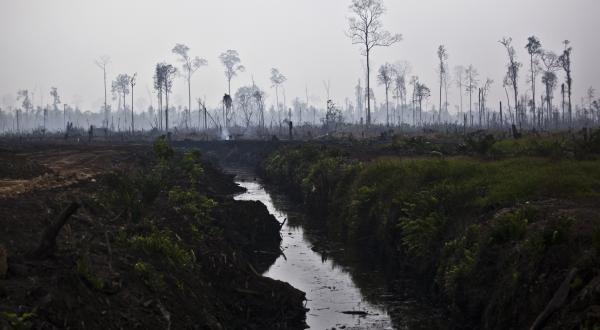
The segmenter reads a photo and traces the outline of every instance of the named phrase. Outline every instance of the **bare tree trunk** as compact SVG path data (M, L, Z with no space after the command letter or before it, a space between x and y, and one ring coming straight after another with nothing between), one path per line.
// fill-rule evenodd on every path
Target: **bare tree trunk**
M472 107L472 91L473 87L471 86L469 89L469 119L470 125L472 128L473 124Z
M562 102L562 123L564 126L565 118L565 88L564 84L565 83L561 84L561 88Z
M108 117L107 98L107 90L106 73L106 69L104 65L103 69L104 77L104 103L105 121L106 122L105 124L108 129Z
M124 128L127 126L125 126L127 117L126 106L126 102L127 100L125 92L123 92L123 112Z
M281 130L281 125L280 112L281 110L279 105L278 96L278 86L276 83L275 87L276 91L276 110L278 117L279 127Z
M158 100L158 104L157 102L158 109L159 127L159 131L162 131L163 127L162 107L162 93L160 90L157 94Z
M445 103L444 105L445 111L448 115L449 114L448 107L448 77L445 78L444 90L445 98Z
M533 53L531 53L530 56L531 77L532 87L532 108L534 116L533 120L534 120L535 123L536 105L536 98L535 79L535 75L533 57Z
M169 129L169 112L168 93L168 87L166 82L165 85L165 130L168 135Z
M368 43L366 43L366 46L367 70L367 115L366 122L367 126L370 126L371 122L370 91L370 56L368 47Z
M386 124L389 128L389 102L388 97L389 89L386 85Z
M500 101L500 126L502 129L503 125L503 116L502 101Z
M572 129L572 107L571 96L572 94L571 87L572 84L569 77L568 82L568 102L569 120L569 129ZM570 74L569 75L570 77Z
M515 118L513 116L510 103L510 99L507 88L505 86L505 90L507 101L508 110L510 115L511 120L511 124L515 125Z
M419 125L422 125L422 97L419 97Z
M463 97L463 86L461 81L460 86L459 94L460 96L460 110L461 114L464 114L464 106Z
M548 83L546 88L547 108L547 122L550 123L552 109L552 105L551 94L552 93L551 88Z
M394 110L395 116L395 125L400 125L400 119L398 114L398 110L400 107L400 101L401 97L400 94L400 90L401 89L397 88L397 95L395 111Z
M188 74L188 80L187 78L188 86L188 108L186 122L186 129L188 129L188 118L190 121L189 125L191 126L191 77L189 73Z
M442 72L443 66L443 62L440 67L440 78L439 97L439 108L438 123L442 124L441 123L442 109L442 97L443 79L443 70Z
M518 99L518 87L517 83L516 78L513 78L514 100L515 98L516 112L520 113L519 114L519 119L518 124L519 122L519 128L521 128L522 120L521 115L518 104L519 104Z
M131 124L132 136L134 133L134 103L133 105L134 95L133 87L132 85L131 96Z
M65 132L67 132L66 114L66 104L63 104L63 123L65 127Z
M480 89L478 89L478 124L481 128L482 124L482 90Z

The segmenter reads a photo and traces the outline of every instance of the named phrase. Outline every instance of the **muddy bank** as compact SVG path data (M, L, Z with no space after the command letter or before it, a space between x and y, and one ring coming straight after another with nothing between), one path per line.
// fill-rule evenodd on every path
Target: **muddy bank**
M163 145L153 149L141 146L129 148L122 147L127 153L127 158L106 156L109 161L115 160L119 165L98 170L91 175L61 174L51 168L72 158L62 159L54 152L19 155L32 165L20 177L33 178L52 172L55 181L72 180L66 185L33 185L17 195L0 197L0 277L0 323L3 328L141 328L264 329L268 328L301 329L305 325L304 294L288 285L259 275L279 254L279 225L262 204L234 201L231 195L241 190L227 177L209 164L200 162L198 155L177 155ZM61 213L72 203L76 203L77 209L58 233L55 247L41 254L31 254L40 244L43 230L59 220ZM75 161L84 168L103 168L101 156L96 164L93 158ZM20 176L12 170L3 172L2 180ZM6 253L7 268L3 268L2 261Z

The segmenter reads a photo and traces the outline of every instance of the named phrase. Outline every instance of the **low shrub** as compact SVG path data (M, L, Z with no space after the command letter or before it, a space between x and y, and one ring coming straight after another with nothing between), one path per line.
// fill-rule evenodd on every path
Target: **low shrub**
M184 248L172 237L175 235L168 230L153 230L149 235L137 235L130 238L129 243L132 248L146 253L157 254L161 256L171 265L178 268L193 268L194 257L192 252Z
M166 287L166 283L163 274L159 273L153 265L149 263L141 261L135 262L134 269L135 273L138 275L149 288L155 291L161 291Z
M99 290L104 289L104 281L95 274L92 268L90 263L89 258L84 256L78 259L76 263L76 272L82 280L83 280L90 286L94 289Z

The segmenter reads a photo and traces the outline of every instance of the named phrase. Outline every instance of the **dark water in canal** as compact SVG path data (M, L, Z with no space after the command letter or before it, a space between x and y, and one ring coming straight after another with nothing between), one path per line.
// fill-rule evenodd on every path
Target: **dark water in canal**
M264 275L268 277L286 282L306 293L307 303L307 322L311 329L436 329L445 328L441 315L437 310L429 306L405 283L392 283L386 277L383 270L369 264L369 260L357 260L339 246L332 248L325 235L317 229L310 227L301 209L282 195L269 190L253 177L252 172L230 168L226 170L236 175L236 183L248 190L234 198L240 200L254 200L262 202L279 222L287 221L281 229L282 241L281 245L283 253ZM403 287L409 289L398 291L397 287ZM329 248L323 250L324 245Z

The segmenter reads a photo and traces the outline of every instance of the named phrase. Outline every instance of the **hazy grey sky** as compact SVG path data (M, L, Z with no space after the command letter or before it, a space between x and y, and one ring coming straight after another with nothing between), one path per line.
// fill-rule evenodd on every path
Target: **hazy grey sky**
M48 103L50 86L57 86L64 101L97 111L103 99L102 72L93 64L94 59L105 54L110 56L109 79L120 73L139 73L135 96L149 99L147 89L151 89L154 64L162 60L176 63L176 56L170 52L175 43L186 43L191 49L191 54L206 58L210 64L197 72L192 81L193 97L206 96L209 105L216 105L227 88L218 54L228 49L237 49L247 70L232 82L232 89L251 82L251 76L273 99L275 94L269 83L270 68L275 67L288 77L285 87L288 105L296 95L304 98L306 84L310 94L324 102L323 80L331 80L331 98L342 104L346 96L354 101L354 87L359 77L363 76L364 61L358 46L352 45L346 35L349 0L178 0L174 1L142 0L0 0L0 96L15 94L18 89L29 89L35 92L35 104ZM598 41L600 0L386 0L385 29L403 34L405 40L389 48L375 50L372 61L374 69L385 62L409 61L413 72L434 90L431 101L437 105L436 50L440 43L448 48L450 66L474 64L482 77L489 77L495 80L489 102L495 102L504 97L501 81L505 71L506 53L497 41L504 36L513 36L520 61L527 63L526 38L533 33L540 38L544 48L560 52L564 38L571 40L574 48L574 101L578 103L588 87L594 85L600 88L600 45ZM174 100L186 104L187 97L184 80L177 79ZM521 72L521 91L527 91L526 72ZM458 101L458 91L453 86L450 97L452 105ZM375 90L378 102L384 99L382 88L378 86Z

